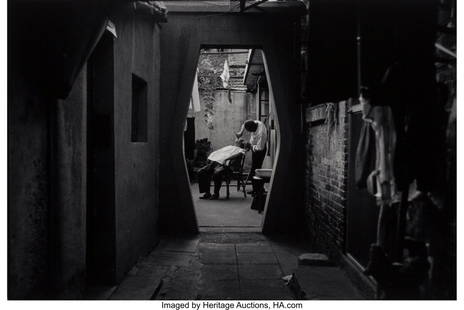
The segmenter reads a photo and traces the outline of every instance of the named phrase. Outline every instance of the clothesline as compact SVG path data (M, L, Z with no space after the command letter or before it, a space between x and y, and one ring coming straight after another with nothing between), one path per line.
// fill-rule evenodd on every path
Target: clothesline
M435 47L441 51L455 58L456 58L456 53L452 51L440 44L439 43L435 43Z

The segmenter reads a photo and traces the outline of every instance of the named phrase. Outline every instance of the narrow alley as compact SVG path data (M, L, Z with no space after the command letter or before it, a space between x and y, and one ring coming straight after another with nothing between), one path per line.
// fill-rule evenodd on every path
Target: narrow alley
M175 300L284 300L289 304L320 300L457 300L457 0L91 0L8 0L7 185L7 300L148 300L152 306Z
M120 300L144 300L148 299L167 300L288 300L297 299L302 300L363 299L362 295L355 289L346 275L340 268L329 265L298 265L298 256L308 251L303 245L282 237L275 239L267 238L258 233L201 233L199 237L191 238L169 237L163 238L155 250L136 264L119 286L100 291L100 298ZM298 277L304 276L313 280L299 282ZM293 275L294 279L289 281L283 277Z

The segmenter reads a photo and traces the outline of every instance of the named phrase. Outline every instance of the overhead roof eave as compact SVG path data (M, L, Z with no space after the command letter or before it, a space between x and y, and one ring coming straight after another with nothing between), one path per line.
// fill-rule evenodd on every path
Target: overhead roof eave
M255 49L250 49L248 55L246 63L245 71L244 73L243 84L246 85L246 82L249 74L249 70L251 65L251 62Z
M263 57L262 50L251 49L249 53L244 75L243 84L245 84L249 90L254 89L258 76L264 73L264 61Z
M238 1L234 2L230 1L196 1L174 0L165 0L164 2L170 14L171 13L214 13L249 14L264 14L287 15L304 15L307 10L303 2L299 1L269 1L261 3L259 6L248 9L242 13L240 10L240 6ZM250 1L249 5L250 5L256 2Z
M140 14L147 15L152 17L156 20L154 21L162 22L166 22L167 20L167 9L163 2L159 1L133 1L134 10L138 13Z

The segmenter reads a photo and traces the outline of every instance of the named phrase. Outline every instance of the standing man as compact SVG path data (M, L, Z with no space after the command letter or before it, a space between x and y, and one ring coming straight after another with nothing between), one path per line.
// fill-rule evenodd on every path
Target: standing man
M262 122L258 120L247 120L241 127L240 131L236 133L237 138L240 138L243 134L245 130L251 133L249 142L251 146L252 154L252 163L248 179L252 178L255 174L255 170L261 168L266 155L267 147L267 138L268 138L266 125Z

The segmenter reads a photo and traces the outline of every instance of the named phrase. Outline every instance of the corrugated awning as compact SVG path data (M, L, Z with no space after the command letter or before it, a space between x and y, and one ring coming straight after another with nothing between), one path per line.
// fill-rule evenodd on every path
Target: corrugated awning
M253 90L256 86L257 81L259 77L265 73L264 60L262 50L258 49L251 49L249 53L243 81L243 82L247 87L248 90Z

